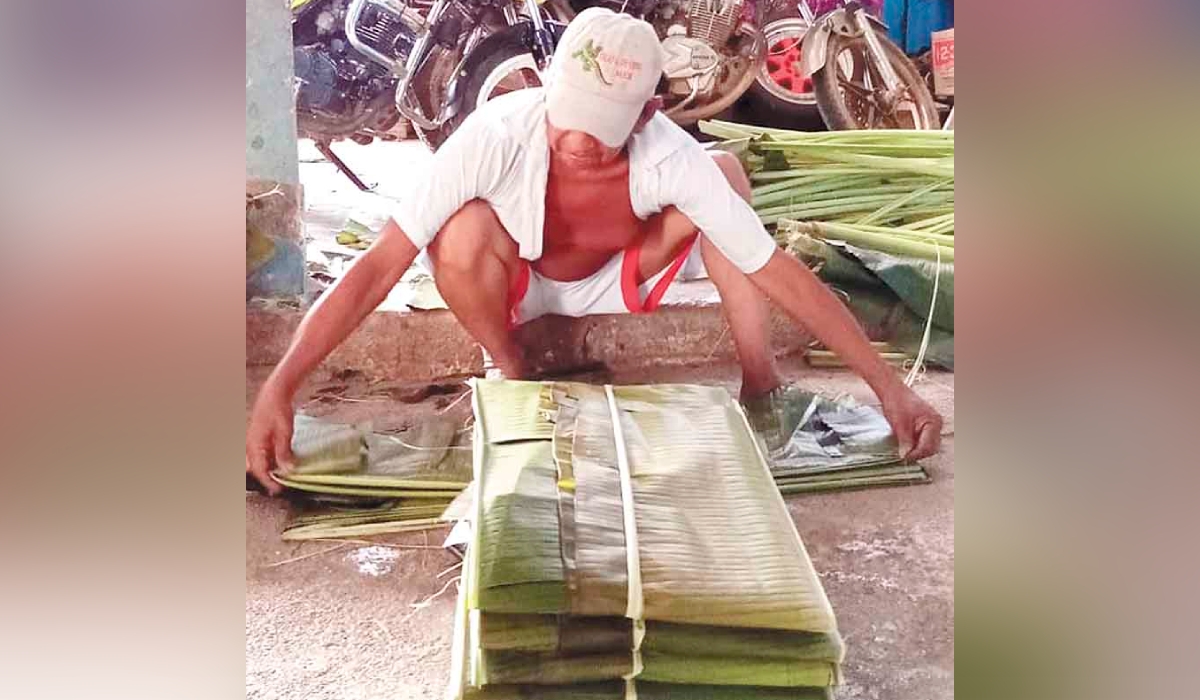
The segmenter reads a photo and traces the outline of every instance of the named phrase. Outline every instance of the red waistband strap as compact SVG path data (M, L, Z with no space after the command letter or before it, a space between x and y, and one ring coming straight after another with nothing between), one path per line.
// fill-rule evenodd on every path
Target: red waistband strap
M528 261L520 259L520 271L510 286L508 297L508 323L510 331L519 325L518 309L527 293L530 283L531 267Z
M648 313L657 309L667 289L677 276L690 254L698 238L698 234L692 237L683 250L673 261L651 290L643 303L640 299L639 288L637 281L637 273L640 260L641 246L637 244L626 249L622 265L621 285L623 299L628 310L632 313Z
M667 289L677 276L680 270L687 260L697 240L698 235L694 235L664 274L649 293L643 307L643 312L651 312L657 309Z

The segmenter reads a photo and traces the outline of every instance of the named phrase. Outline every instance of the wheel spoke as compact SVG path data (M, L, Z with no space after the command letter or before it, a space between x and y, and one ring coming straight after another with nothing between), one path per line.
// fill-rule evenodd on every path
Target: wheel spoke
M868 86L859 84L847 79L839 77L839 83L840 85L853 91L858 97L868 98L872 96L872 91Z

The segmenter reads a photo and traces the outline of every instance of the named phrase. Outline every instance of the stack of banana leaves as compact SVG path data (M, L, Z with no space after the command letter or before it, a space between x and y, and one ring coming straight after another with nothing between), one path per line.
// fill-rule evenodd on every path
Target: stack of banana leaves
M830 688L839 683L844 649L832 609L742 409L721 388L675 385L608 387L560 383L481 381L476 384L473 527L456 612L450 698L620 700L631 697L682 700L805 700L830 698Z
M292 472L272 475L301 503L301 510L285 527L282 537L286 540L350 537L425 529L442 525L440 515L471 479L471 438L456 421L440 417L422 421L411 429L395 434L371 432L367 427L334 423L298 414L295 421L292 447L296 462Z
M822 279L845 292L850 306L865 323L884 326L893 344L915 356L929 324L931 330L926 359L943 366L953 368L954 131L875 130L809 133L714 121L701 123L701 131L724 140L718 147L739 155L753 183L753 207L781 245L810 265Z

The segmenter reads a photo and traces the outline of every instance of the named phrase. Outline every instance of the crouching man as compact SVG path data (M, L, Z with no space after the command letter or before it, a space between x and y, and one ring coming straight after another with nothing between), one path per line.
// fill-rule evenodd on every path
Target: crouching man
M435 155L431 173L408 193L373 245L309 311L283 359L262 388L252 413L247 442L247 469L273 494L280 490L268 471L290 466L294 394L304 378L378 306L424 248L438 288L454 315L508 378L523 378L529 371L511 329L541 315L640 313L654 310L694 246L699 246L706 268L721 297L742 368L741 398L745 401L766 396L782 384L769 343L769 299L841 357L874 391L907 459L919 459L938 451L942 420L875 352L852 315L806 267L778 249L749 205L750 184L736 157L707 151L658 111L654 93L663 69L660 43L650 24L600 7L581 12L566 30L552 60L546 86L500 96L472 113Z

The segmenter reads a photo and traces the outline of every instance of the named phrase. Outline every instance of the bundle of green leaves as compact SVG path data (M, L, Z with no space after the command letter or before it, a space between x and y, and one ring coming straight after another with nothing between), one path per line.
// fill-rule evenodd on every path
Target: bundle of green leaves
M839 679L844 649L831 608L744 412L722 388L676 385L605 388L579 384L483 381L476 383L475 490L473 537L464 567L455 632L453 696L489 698L625 698L628 685L642 698L824 698Z

